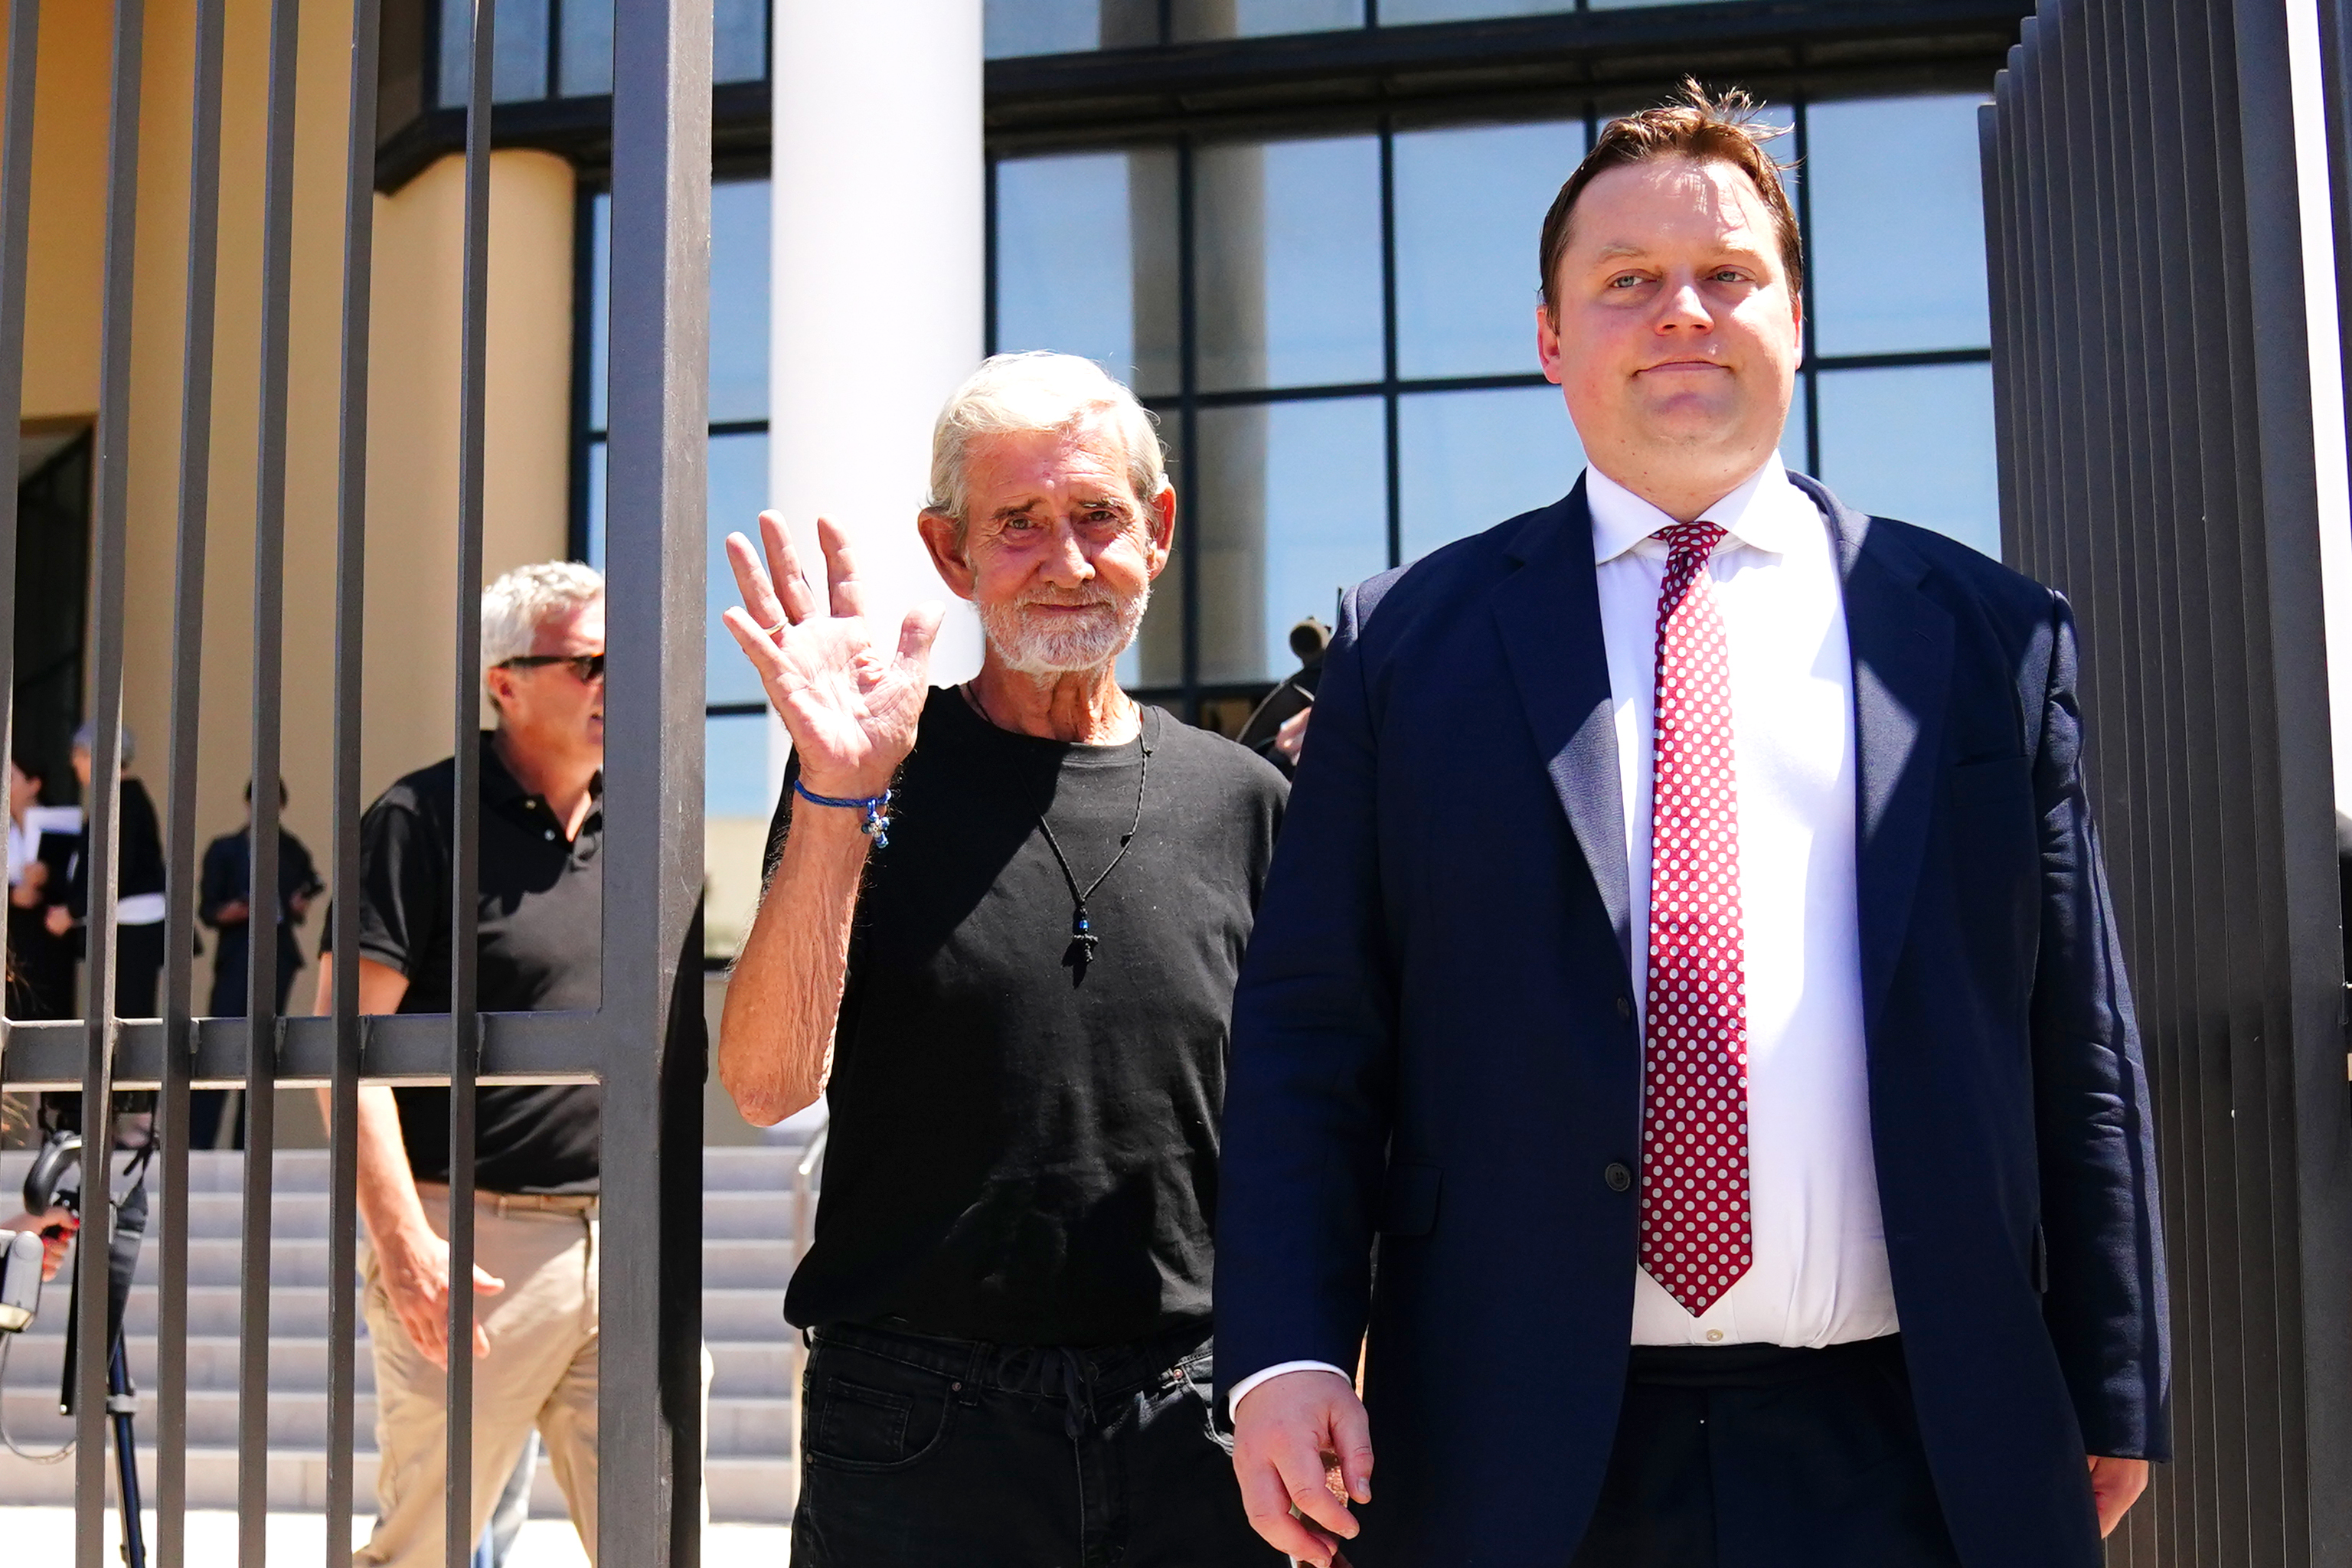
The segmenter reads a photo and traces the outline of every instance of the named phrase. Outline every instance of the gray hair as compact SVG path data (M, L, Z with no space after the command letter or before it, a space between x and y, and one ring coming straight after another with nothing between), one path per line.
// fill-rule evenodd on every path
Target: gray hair
M954 520L960 531L968 524L967 472L974 442L993 436L1064 431L1098 415L1107 416L1123 439L1131 483L1138 497L1149 502L1168 487L1165 461L1154 419L1129 389L1089 360L1064 353L1033 351L992 355L949 397L935 424L927 510Z
M488 671L504 660L530 654L539 628L548 621L570 616L604 597L605 585L600 573L578 562L552 561L524 565L505 573L484 590L481 604L481 658L486 685Z
M71 742L72 749L94 754L99 731L95 721L86 721L77 728ZM131 727L125 722L119 730L120 765L128 766L134 763L136 752L135 742Z

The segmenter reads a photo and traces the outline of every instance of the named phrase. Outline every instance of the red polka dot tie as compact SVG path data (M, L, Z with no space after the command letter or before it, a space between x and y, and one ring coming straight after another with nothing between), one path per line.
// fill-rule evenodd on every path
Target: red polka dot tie
M1670 551L1657 620L1651 907L1645 1037L1640 1263L1692 1315L1703 1314L1746 1272L1751 1264L1746 1022L1734 735L1727 644L1704 566L1725 530L1702 521L1660 531Z

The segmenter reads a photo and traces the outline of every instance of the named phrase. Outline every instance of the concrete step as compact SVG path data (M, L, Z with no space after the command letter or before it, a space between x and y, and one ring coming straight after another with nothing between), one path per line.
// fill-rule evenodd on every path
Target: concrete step
M789 1451L793 1402L787 1397L731 1397L714 1394L709 1408L709 1450L711 1454L744 1458L779 1458ZM40 1383L19 1375L12 1363L6 1390L0 1399L9 1434L19 1445L47 1448L72 1436L73 1422L58 1412L54 1371ZM273 1447L323 1451L328 1433L328 1404L319 1393L273 1390L269 1397L268 1436ZM237 1397L234 1390L190 1389L186 1428L191 1445L234 1448L238 1435ZM375 1402L372 1394L362 1394L354 1402L354 1440L357 1449L374 1452ZM141 1396L141 1427L152 1427L154 1404L151 1392Z
M713 1394L717 1396L786 1397L792 1394L791 1346L788 1342L733 1342L708 1341L714 1365ZM269 1375L272 1391L323 1396L327 1388L328 1342L324 1338L271 1339ZM55 1389L64 1363L64 1336L62 1331L22 1336L13 1347L6 1369L9 1388ZM188 1342L187 1383L192 1391L235 1392L240 1367L239 1341L234 1337L192 1336ZM128 1342L131 1379L136 1386L151 1392L159 1381L155 1340L133 1336ZM352 1360L358 1391L373 1393L375 1365L363 1331Z
M712 1519L719 1522L789 1522L797 1496L796 1468L782 1459L712 1456L705 1465L705 1479ZM318 1511L324 1509L328 1487L324 1454L299 1449L273 1449L268 1456L268 1506L274 1510ZM14 1506L70 1506L73 1500L73 1462L36 1465L0 1450L0 1498ZM236 1504L237 1456L234 1447L191 1447L187 1452L188 1503L191 1509L234 1509ZM542 1460L534 1478L530 1512L535 1519L562 1519L567 1511L551 1467ZM373 1515L377 1458L372 1451L353 1456L354 1511L362 1523ZM143 1445L139 1451L140 1472L151 1508L157 1472L156 1449Z

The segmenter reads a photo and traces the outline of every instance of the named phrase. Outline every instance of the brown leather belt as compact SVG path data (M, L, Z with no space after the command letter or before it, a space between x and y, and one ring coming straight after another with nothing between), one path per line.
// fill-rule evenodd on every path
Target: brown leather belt
M476 1207L488 1209L504 1218L532 1215L551 1215L598 1219L600 1196L593 1194L512 1194L478 1190L475 1195ZM419 1181L416 1184L420 1195L435 1194L446 1199L450 1190L446 1183Z

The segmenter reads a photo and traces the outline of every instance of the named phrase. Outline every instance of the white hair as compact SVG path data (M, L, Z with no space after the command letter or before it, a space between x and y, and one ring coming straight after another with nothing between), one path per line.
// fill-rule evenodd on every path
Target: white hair
M505 573L484 590L481 604L481 660L487 689L488 671L505 660L530 654L540 628L549 621L566 617L604 598L604 584L601 574L582 563L566 560L526 564Z
M1130 480L1138 499L1149 503L1168 486L1164 458L1152 416L1141 406L1130 390L1087 359L1064 353L1034 351L992 355L949 397L935 424L927 510L952 519L960 531L968 524L967 471L974 442L992 436L1065 431L1097 416L1106 416L1123 438Z

